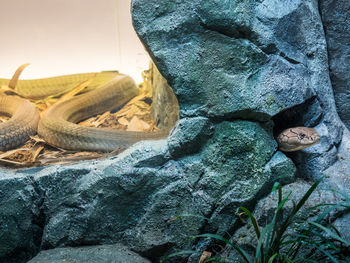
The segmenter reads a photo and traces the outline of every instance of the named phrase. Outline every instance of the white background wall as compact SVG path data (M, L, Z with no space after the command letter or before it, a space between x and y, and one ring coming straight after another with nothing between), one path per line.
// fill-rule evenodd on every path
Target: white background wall
M109 70L117 70L133 76L139 82L141 81L140 72L148 66L149 58L132 27L130 9L130 0L0 0L0 78L10 78L18 66L24 63L32 63L29 67L25 69L21 77L22 79L46 77L65 74Z

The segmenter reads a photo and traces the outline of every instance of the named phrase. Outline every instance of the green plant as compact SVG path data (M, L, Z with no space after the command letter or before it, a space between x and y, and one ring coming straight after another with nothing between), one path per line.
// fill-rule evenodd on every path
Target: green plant
M195 236L194 238L210 238L223 242L228 246L233 248L241 257L240 263L286 263L309 262L346 262L346 255L350 255L350 242L341 238L341 235L337 229L325 220L331 211L338 207L349 208L350 199L343 194L345 201L337 204L321 204L308 209L304 209L304 218L300 211L310 196L318 186L321 181L321 179L313 184L303 197L297 203L293 202L293 207L286 216L282 213L287 212L283 208L289 199L291 192L284 197L282 194L282 187L278 182L274 186L272 192L278 191L278 204L272 220L264 227L260 227L252 213L246 207L238 207L250 218L257 240L254 256L222 236L213 234L203 234ZM204 262L229 263L238 261L229 258L213 257ZM317 217L312 219L307 219L311 210L323 208ZM170 257L183 254L198 253L194 251L182 251L171 255Z

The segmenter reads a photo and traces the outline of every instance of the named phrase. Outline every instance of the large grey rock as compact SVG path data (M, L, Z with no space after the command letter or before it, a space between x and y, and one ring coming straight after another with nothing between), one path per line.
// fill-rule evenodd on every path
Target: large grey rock
M211 221L211 231L222 233L233 227L235 221L232 212L236 208L241 205L253 202L256 198L262 194L266 194L272 187L271 183L277 181L292 182L295 171L293 163L279 152L275 154L276 144L270 137L271 135L267 131L268 127L261 127L258 123L243 121L238 121L234 122L224 122L218 125L213 136L206 147L202 150L202 158L205 172L198 181L196 186L198 193L204 198L207 203L216 203L215 210L211 210L209 215L205 214ZM261 140L255 140L258 136ZM227 189L226 185L231 185ZM235 142L234 147L232 142Z
M349 130L345 129L343 139L341 143L338 148L337 161L330 167L324 171L324 175L326 178L325 182L326 186L335 190L347 194L350 198L350 134Z
M79 169L65 170L57 174L38 178L40 186L45 190L45 205L46 224L44 228L42 244L43 248L74 244L124 242L135 251L139 251L151 258L155 259L174 245L180 247L186 244L189 235L197 234L205 221L192 217L174 222L170 219L183 214L191 214L207 216L211 214L222 214L223 206L228 206L231 202L225 202L221 205L217 205L224 195L225 199L229 197L239 203L249 199L253 199L264 191L268 191L268 186L274 181L277 172L265 173L264 168L275 152L276 145L267 132L254 122L243 122L225 123L217 126L212 139L206 143L197 161L204 169L198 179L194 179L192 159L188 157L179 164L170 159L170 147L173 137L177 138L181 130L176 128L174 133L167 140L137 144L106 164L98 164L95 172ZM204 123L208 120L201 118L181 120L178 126L185 127L196 127L202 134L204 126L195 123ZM245 196L237 196L233 190L242 181L241 187L246 186ZM285 176L290 177L294 175L293 165L285 156L283 161L287 167L291 167ZM232 148L229 141L243 141L239 149ZM246 170L242 167L244 158L251 158ZM228 154L240 154L231 161L227 159ZM195 156L199 150L191 146ZM230 226L222 225L223 231ZM262 140L254 140L258 135ZM198 140L195 135L192 140Z
M256 24L256 32L262 32L260 40L264 43L271 41L276 44L279 55L287 58L291 63L302 64L308 68L309 75L311 79L311 85L316 94L315 101L309 101L305 104L314 104L299 113L309 118L303 118L303 123L293 123L306 126L310 125L310 120L317 120L317 122L312 121L312 126L316 126L316 130L321 134L322 138L320 143L316 146L297 152L291 156L297 165L299 173L305 177L321 177L322 171L336 161L336 155L337 151L335 146L339 143L342 137L343 128L336 111L335 106L331 83L329 78L327 48L323 27L319 12L318 1L312 0L303 1L301 0L291 2L266 0L258 4L257 11L258 21ZM287 120L286 123L289 127L294 125ZM323 115L319 118L315 118L321 111ZM283 121L281 127L286 128ZM277 127L282 123L276 123Z
M9 177L5 176L9 172L3 172L4 175L0 176L1 179L0 188L0 261L5 263L13 261L12 254L24 259L28 259L39 250L40 242L41 230L39 226L42 222L40 222L39 211L40 196L37 193L32 178L20 176Z
M350 21L347 19L350 15L350 2L346 0L320 0L320 10L322 17L327 42L329 62L330 74L334 91L337 109L340 117L347 127L350 128L350 74L349 70L350 66L350 49L349 45L350 41Z
M267 54L254 41L249 38L249 32L234 32L242 26L237 24L250 18L255 13L252 7L242 7L237 11L234 7L235 3L216 1L184 1L180 3L136 0L133 4L134 27L150 51L153 59L176 93L181 107L180 112L181 116L192 116L196 114L200 114L212 117L235 117L261 119L265 119L295 105L300 104L314 95L311 85L310 77L305 66L301 64L291 64L282 57ZM242 14L239 20L243 21L233 21L242 8L246 8L247 13ZM241 30L252 31L247 26Z
M285 128L295 126L314 126L322 137L321 142L316 146L288 155L297 164L299 175L310 178L319 178L327 168L337 161L337 148L342 138L343 126L337 115L328 68L327 46L317 0L279 1L268 0L256 1L158 1L134 0L132 5L134 26L136 30L161 72L168 80L179 99L181 116L195 116L200 115L219 121L231 118L249 119L262 122L272 118L275 122L275 133ZM239 184L231 192L244 194L248 190ZM229 200L228 213L235 209L234 203ZM215 163L215 152L209 152L209 159ZM219 172L225 174L230 171L228 164ZM214 136L213 148L220 139ZM239 149L240 145L237 141L234 147ZM230 219L224 220L226 226ZM209 149L203 149L203 155ZM208 188L212 185L202 184ZM234 161L231 156L229 163ZM209 161L206 166L211 166Z
M222 1L216 0L182 1L133 0L132 5L134 27L163 75L167 78L178 98L180 105L180 117L201 115L216 119L230 118L253 119L259 121L265 121L298 105L314 103L304 114L309 117L300 125L308 125L310 118L318 121L312 123L323 137L318 146L296 154L294 158L299 167L299 172L305 177L319 177L322 171L335 162L336 152L334 145L340 143L342 132L342 126L336 111L328 69L327 47L317 1L313 0L279 1L268 0L260 1ZM276 132L294 123L285 120L276 123Z
M150 263L152 262L129 250L125 247L120 245L105 245L103 246L89 246L85 247L65 248L58 248L50 250L41 251L37 256L27 263L86 263Z
M133 250L155 261L169 252L189 246L192 242L187 237L200 233L203 228L214 229L219 232L227 231L233 226L229 219L231 208L248 202L253 203L268 192L275 181L280 180L287 182L293 181L295 170L293 163L284 155L276 150L277 144L272 138L272 128L269 123L262 125L256 122L244 121L223 122L219 124L212 124L206 117L181 119L169 137L165 140L141 142L133 146L117 156L104 160L73 165L31 169L2 175L0 185L6 180L24 180L31 194L19 208L16 203L1 216L2 223L7 222L6 230L1 233L1 246L9 248L0 255L0 260L13 253L21 243L23 247L29 247L33 239L38 241L35 248L47 249L65 246L77 246L97 244L123 243ZM35 214L42 220L38 222L38 234L32 230ZM15 229L22 240L14 242L9 242ZM27 223L27 228L16 230L19 219ZM211 217L215 223L210 225L198 216ZM23 258L13 257L14 262L23 262ZM2 200L4 207L9 200L10 196ZM23 211L18 218L12 211ZM176 220L179 215L189 215ZM28 207L27 211L21 208Z

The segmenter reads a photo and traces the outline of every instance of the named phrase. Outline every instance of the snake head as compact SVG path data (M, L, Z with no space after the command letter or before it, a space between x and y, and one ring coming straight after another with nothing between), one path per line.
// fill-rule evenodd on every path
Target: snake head
M279 149L282 151L288 152L297 151L311 146L317 144L320 140L321 137L314 128L302 127L296 127L294 128L289 128L283 131L278 135L277 140L277 141L279 145Z

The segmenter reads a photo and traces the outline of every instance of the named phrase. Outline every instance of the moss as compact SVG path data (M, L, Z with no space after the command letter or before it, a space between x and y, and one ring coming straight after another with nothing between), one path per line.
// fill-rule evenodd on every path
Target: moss
M202 153L203 162L206 167L208 172L203 178L208 192L212 188L214 195L220 195L227 190L226 188L238 181L245 181L250 182L246 185L248 188L246 192L248 196L252 184L261 184L261 180L265 180L264 171L263 169L268 161L271 159L277 147L276 143L270 132L265 130L259 123L247 121L234 121L232 122L223 122L217 125L213 136L209 141Z
M271 108L269 107L276 102L275 98L273 96L269 96L268 98L267 96L266 102L267 103L265 103L267 108Z

